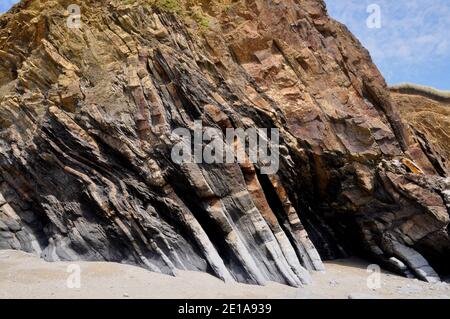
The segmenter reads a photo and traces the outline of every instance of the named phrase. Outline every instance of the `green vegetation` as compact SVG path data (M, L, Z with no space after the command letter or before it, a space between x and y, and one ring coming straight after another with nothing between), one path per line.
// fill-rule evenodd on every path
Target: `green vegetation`
M182 17L190 17L199 25L200 29L205 30L209 28L209 20L205 14L201 10L197 10L193 9L187 10L182 6L178 0L155 0L153 5L161 10L176 14Z
M195 21L199 27L203 31L209 29L210 21L207 15L203 13L199 7L195 7L188 10L187 11L183 2L184 1L176 0L123 0L123 3L127 5L138 4L151 6L159 9L159 10L178 15L180 17L188 17Z
M200 12L194 12L192 15L193 20L196 21L196 22L200 27L204 29L208 29L209 27L209 23L210 23L208 18Z
M181 13L183 10L179 3L179 1L175 0L156 0L155 2L154 0L154 5L162 10L167 11L173 13Z

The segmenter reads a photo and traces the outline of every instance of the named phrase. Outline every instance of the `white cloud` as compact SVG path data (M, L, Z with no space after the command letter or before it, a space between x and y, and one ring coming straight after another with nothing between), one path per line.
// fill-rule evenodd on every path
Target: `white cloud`
M450 0L377 0L326 0L331 15L347 25L370 51L374 59L382 63L388 59L403 59L402 63L421 64L432 58L437 59L450 59L449 35L450 29ZM367 18L366 7L371 4L378 4L381 8L381 15L382 25L381 29L370 29L364 24Z

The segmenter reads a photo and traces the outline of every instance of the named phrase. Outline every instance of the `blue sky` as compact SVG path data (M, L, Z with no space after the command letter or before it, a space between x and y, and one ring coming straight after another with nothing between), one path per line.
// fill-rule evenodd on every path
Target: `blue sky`
M347 25L369 51L374 61L381 71L390 85L401 82L410 82L432 86L439 89L450 90L450 0L325 0L331 16ZM380 7L381 28L368 28L366 22L370 14L366 11L370 4L376 4ZM0 0L0 13L7 10L18 0Z
M343 23L352 31L369 51L374 61L381 71L390 85L400 82L411 82L431 86L440 89L450 90L450 0L325 0L331 16ZM376 4L380 7L381 28L368 28L366 21L373 11L367 13L368 5Z
M0 13L2 13L10 9L15 3L20 2L17 0L0 0Z

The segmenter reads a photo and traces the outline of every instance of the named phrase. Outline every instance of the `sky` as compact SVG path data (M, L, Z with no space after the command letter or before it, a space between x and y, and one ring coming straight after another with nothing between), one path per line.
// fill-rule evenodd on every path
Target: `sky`
M450 90L450 0L325 0L330 15L337 20L344 23L369 51L375 63L381 71L389 84L395 84L401 82L409 82L426 85L445 90ZM376 25L374 21L378 15L379 8L380 25ZM373 5L379 6L375 10ZM369 28L367 22L369 17L369 24Z
M394 84L402 82L410 82L434 87L438 89L450 90L450 0L325 0L330 15L347 26L369 51L375 63L381 71L389 84ZM0 0L0 13L8 10L18 0Z
M19 1L17 0L0 0L0 14L7 11L8 10L16 3Z

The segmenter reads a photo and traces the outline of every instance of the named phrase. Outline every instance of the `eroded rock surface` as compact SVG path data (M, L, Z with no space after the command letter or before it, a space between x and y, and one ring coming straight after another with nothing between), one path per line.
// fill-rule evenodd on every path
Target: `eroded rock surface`
M401 86L392 90L391 96L399 111L403 119L409 124L412 136L415 136L416 141L424 151L427 156L429 161L433 164L435 170L442 176L448 176L450 169L450 165L449 161L450 155L450 92L437 94L432 91L426 90L419 87L414 89L407 87L403 90Z
M324 269L321 260L357 253L395 267L398 271L432 281L449 269L449 180L437 172L426 151L418 145L403 124L384 81L367 52L346 28L328 17L322 0L183 1L176 9L147 1L59 1L25 0L0 18L0 247L38 253L47 260L106 260L137 264L159 272L175 274L177 269L207 271L225 280L263 284L269 280L299 286L310 281L308 271ZM261 174L261 164L175 164L170 157L172 147L180 141L173 132L179 126L193 130L195 120L216 128L278 128L280 132L280 171L271 175ZM82 12L82 29L67 28L68 5L78 2Z

